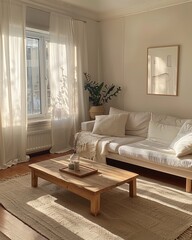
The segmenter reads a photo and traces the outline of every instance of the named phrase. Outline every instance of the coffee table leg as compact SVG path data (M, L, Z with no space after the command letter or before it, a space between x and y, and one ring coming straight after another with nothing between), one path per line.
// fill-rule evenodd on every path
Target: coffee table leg
M100 194L96 194L98 195L94 195L91 199L90 202L91 200L91 214L95 216L97 216L99 214L100 210Z
M36 175L34 170L31 170L31 186L33 187L37 187L38 185L38 179L37 175Z
M134 178L134 180L133 178L131 182L129 182L129 193L130 197L133 197L137 195L136 190L136 178Z

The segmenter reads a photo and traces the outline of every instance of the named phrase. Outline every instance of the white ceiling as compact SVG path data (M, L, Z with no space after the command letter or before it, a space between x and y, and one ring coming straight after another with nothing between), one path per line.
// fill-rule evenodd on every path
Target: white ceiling
M97 13L100 18L103 18L127 15L135 13L143 12L175 5L184 3L191 2L192 0L62 0L62 1L73 5L79 7L89 10L93 11L93 12Z

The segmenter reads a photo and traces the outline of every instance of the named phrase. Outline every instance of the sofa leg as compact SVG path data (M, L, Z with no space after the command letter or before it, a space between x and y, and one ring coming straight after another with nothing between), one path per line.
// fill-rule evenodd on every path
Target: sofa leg
M192 179L186 179L186 192L191 192L192 190Z

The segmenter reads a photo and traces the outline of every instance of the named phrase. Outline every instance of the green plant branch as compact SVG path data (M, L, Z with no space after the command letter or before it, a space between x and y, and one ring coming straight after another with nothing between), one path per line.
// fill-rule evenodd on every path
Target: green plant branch
M108 101L112 99L112 97L116 97L119 92L121 91L121 87L117 87L113 84L109 86L103 82L99 83L91 80L91 78L90 74L86 73L84 73L86 80L84 87L89 93L89 100L94 106L98 106L108 102Z

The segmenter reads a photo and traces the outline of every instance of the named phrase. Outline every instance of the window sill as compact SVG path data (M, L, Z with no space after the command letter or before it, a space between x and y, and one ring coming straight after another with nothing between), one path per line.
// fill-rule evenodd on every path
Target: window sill
M49 118L36 118L34 119L30 119L28 120L28 124L27 131L28 133L36 131L50 131L51 127L51 119Z
M28 119L28 125L34 124L37 123L51 122L51 118L47 118L49 117L45 118L36 118Z

